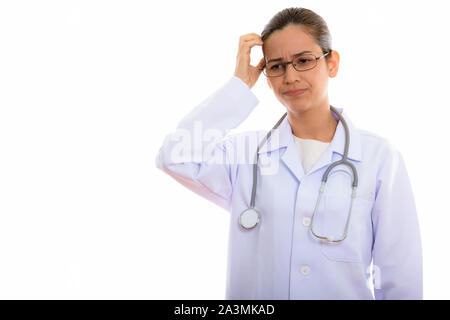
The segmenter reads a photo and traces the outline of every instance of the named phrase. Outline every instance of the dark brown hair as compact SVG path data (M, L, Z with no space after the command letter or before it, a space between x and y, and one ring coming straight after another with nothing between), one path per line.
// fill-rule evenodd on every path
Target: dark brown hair
M273 16L262 32L261 37L262 41L266 41L272 33L277 30L281 30L287 26L292 24L301 26L315 41L321 48L324 53L332 51L332 39L327 24L323 18L311 10L304 8L291 7L284 9ZM325 58L327 62L332 55L327 55ZM263 47L263 53L264 51L264 45Z

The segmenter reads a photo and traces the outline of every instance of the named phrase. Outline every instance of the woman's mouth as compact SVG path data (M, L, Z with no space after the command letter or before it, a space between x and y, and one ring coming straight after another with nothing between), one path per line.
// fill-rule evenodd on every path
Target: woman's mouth
M308 90L306 89L299 89L301 90L296 90L284 92L284 94L291 97L298 96L302 94Z

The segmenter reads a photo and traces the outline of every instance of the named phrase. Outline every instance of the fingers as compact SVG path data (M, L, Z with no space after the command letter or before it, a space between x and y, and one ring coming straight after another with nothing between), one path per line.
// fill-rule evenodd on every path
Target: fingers
M250 66L250 56L251 48L257 45L263 45L263 41L259 35L255 33L250 33L244 35L239 38L239 47L237 57L236 67L235 71L235 75L243 80L251 89L256 82L262 70L258 70L263 66L264 62L264 58L261 59L256 67Z
M262 45L263 43L262 39L261 38L258 34L254 33L248 33L250 34L242 35L239 40L239 45L242 46L253 45L251 46L258 44Z
M261 39L260 35L256 34L257 33L251 33L243 35L240 37L240 41L246 41L254 39L258 39L261 40Z
M239 48L240 51L246 54L249 54L252 48L257 45L262 46L263 44L262 40L258 39L247 39L240 41Z

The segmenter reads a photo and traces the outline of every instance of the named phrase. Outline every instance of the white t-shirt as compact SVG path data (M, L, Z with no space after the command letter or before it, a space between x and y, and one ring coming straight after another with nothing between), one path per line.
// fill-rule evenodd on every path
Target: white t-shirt
M328 142L322 142L317 140L311 139L305 139L294 136L295 142L300 153L302 159L302 163L305 174L309 172L313 166L327 148L330 143Z

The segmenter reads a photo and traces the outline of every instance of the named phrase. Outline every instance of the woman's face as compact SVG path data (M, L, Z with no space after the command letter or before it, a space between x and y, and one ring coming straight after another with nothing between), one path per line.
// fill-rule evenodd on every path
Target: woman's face
M278 77L267 77L268 85L274 92L278 100L287 108L290 113L299 114L316 107L324 106L328 106L328 77L335 77L337 73L339 64L339 56L337 52L333 51L327 64L324 57L318 61L317 65L312 69L304 71L298 71L293 68L292 64L287 65L286 73ZM305 51L311 51L317 58L324 54L320 47L302 27L297 25L288 25L284 29L275 31L264 41L263 51L267 63L270 59L282 58L281 62L292 61L292 55ZM296 96L288 96L284 92L298 89L308 89L303 94Z

